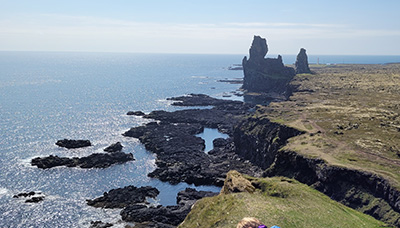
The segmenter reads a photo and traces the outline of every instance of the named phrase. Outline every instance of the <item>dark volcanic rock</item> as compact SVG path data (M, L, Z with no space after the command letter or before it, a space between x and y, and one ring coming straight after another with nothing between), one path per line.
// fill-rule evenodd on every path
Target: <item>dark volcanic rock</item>
M251 47L249 51L250 55L248 60L245 56L242 64L243 65L244 75L243 89L247 90L249 92L274 93L286 95L288 85L295 75L294 69L289 67L285 67L282 60L282 58L279 54L278 58L264 58L268 51L268 47L265 39L255 35Z
M228 100L223 100L215 98L213 98L207 95L203 94L188 94L190 95L177 97L170 98L166 99L169 100L178 101L171 104L177 106L209 106L228 105L242 105L242 102L238 101Z
M149 114L144 116L144 118L148 118L170 123L198 123L205 127L213 128L217 128L221 133L232 134L234 125L238 123L243 115L247 114L250 109L254 107L253 105L242 103L244 102L219 99L214 98L201 94L190 94L192 95L173 98L169 100L177 100L176 105L191 106L216 106L210 109L189 109L172 112L160 111L154 111Z
M160 120L160 123L153 122L139 127L132 128L123 134L125 136L138 138L145 146L148 150L157 154L156 164L158 168L148 175L174 184L181 182L198 185L215 185L222 186L226 173L231 169L236 169L247 174L256 176L261 174L259 168L243 162L234 152L234 148L232 140L226 142L217 149L210 151L207 155L204 151L205 145L203 139L195 136L203 131L204 127L217 128L223 133L233 134L233 128L242 118L252 106L236 101L232 101L220 100L203 95L193 95L171 99L175 100L182 100L186 104L216 105L211 109L191 109L172 112L160 111L154 111L143 117Z
M151 222L151 224L156 224L158 225L153 227L165 227L176 226L180 224L185 218L190 211L194 203L200 198L213 196L219 194L217 193L201 191L199 192L194 189L188 188L187 189L178 193L176 206L170 206L148 207L141 205L132 205L127 207L121 211L121 215L123 220L125 221L138 223Z
M56 145L70 149L73 148L78 148L91 146L91 142L88 140L76 140L64 139L62 140L58 140L56 143Z
M106 168L114 164L119 164L124 163L128 161L134 160L133 155L129 153L128 154L121 152L116 152L108 154L101 153L97 153L90 155L86 157L78 158L76 157L72 158L60 157L51 155L47 157L42 157L44 158L38 157L31 160L31 165L36 166L39 168L46 169L55 167L60 166L74 167L87 168Z
M127 186L127 187L110 190L109 192L104 193L102 197L97 198L93 200L87 200L87 204L94 207L111 208L123 208L129 205L140 203L146 203L146 197L155 198L160 192L155 188L147 186L138 188L134 186Z
M13 198L28 197L34 196L36 193L33 191L29 192L26 192L20 193L16 195L13 196Z
M309 67L307 53L306 55L306 50L303 48L301 48L299 53L297 56L295 64L296 72L296 74L309 73L311 73L311 71Z
M26 200L25 203L37 203L42 201L46 198L43 196L39 196L41 197L33 197L29 199Z
M91 224L89 228L106 228L111 227L114 225L110 223L105 223L101 221L91 221Z
M141 116L145 115L145 113L141 111L131 111L127 112L127 115L130 115Z
M118 152L120 152L123 148L122 144L119 142L116 143L111 145L104 149L104 151L111 153Z
M39 168L46 169L59 166L65 166L72 167L76 166L75 162L77 158L76 159L72 159L64 157L60 157L51 155L50 156L41 158L42 157L38 157L33 159L32 158L31 165L36 166Z
M42 196L40 192L38 193L31 191L32 192L28 192L20 193L18 194L13 196L13 198L22 198L20 197L29 198L25 200L25 203L37 203L43 201L45 198L45 196ZM39 195L41 196L36 196Z
M108 154L98 153L97 153L90 155L87 157L83 157L78 159L78 164L77 166L81 168L106 168L114 164L121 164L130 161L134 160L133 155L130 153L116 152Z
M162 124L151 123L144 126L132 128L123 135L138 138L145 146L149 150L157 154L156 166L156 170L149 174L150 177L155 177L163 181L167 181L174 184L181 182L198 185L212 185L222 186L226 173L231 169L235 169L250 175L259 176L261 171L256 167L244 162L234 153L234 148L232 140L225 141L219 148L212 150L207 154L204 151L204 140L194 135L202 132L203 128L200 124L178 123L160 123Z

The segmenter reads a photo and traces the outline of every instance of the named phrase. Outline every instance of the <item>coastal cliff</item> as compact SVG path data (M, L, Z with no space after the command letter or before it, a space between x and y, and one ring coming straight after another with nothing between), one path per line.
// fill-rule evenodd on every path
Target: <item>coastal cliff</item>
M381 176L366 172L344 167L340 167L327 164L323 159L307 157L296 152L283 148L288 138L305 133L295 129L272 122L266 118L259 118L251 117L239 124L235 130L234 137L236 152L238 155L265 169L264 176L272 177L275 176L284 176L289 178L293 178L318 190L327 195L332 199L342 203L347 206L372 216L387 223L400 227L400 192Z
M315 75L307 74L297 75L291 83L295 91L288 101L271 103L268 107L259 105L256 112L240 123L235 130L234 138L236 153L265 169L264 176L282 176L293 178L314 188L341 203L396 227L400 227L400 208L398 139L399 107L398 96L400 89L398 85L400 69L399 65L382 66L374 65L345 65L341 66L330 66L314 67ZM280 135L295 136L284 143L279 143ZM293 128L304 134L296 134ZM370 96L371 92L377 95ZM374 80L374 84L368 83Z

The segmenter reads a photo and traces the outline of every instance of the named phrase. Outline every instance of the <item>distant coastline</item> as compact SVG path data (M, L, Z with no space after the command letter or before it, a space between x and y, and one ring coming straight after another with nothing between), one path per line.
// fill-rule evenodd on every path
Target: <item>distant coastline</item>
M310 64L317 64L319 61L319 64L387 64L400 63L400 55L316 55L309 51L308 58ZM80 55L84 54L91 55L125 55L148 56L186 56L205 56L203 57L212 56L238 56L237 61L230 64L234 65L239 64L242 58L245 54L202 54L170 53L140 53L118 52L73 52L51 51L12 51L0 50L0 58L5 54L16 53L21 54L26 53L27 55L31 54L35 54L39 53L44 55L48 54L55 55L53 54L72 55ZM296 54L281 54L284 64L293 64L296 60ZM267 54L266 58L274 58L278 56L278 54Z

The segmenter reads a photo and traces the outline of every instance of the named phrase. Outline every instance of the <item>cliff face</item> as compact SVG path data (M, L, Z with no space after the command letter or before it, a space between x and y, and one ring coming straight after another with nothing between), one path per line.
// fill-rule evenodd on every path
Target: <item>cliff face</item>
M236 148L236 153L240 156L251 161L263 169L267 169L274 161L277 151L286 144L287 140L292 137L301 134L302 132L292 128L272 122L266 118L262 119L256 118L249 118L237 125L234 132L234 141Z
M389 184L385 179L377 175L362 171L354 170L349 168L332 166L327 164L324 160L320 159L306 157L296 152L291 151L287 151L281 148L286 144L288 138L301 134L303 132L275 123L271 122L266 118L251 117L237 125L234 134L234 140L237 154L251 161L266 170L265 176L283 176L297 179L301 182L310 185L329 196L333 199L359 211L370 215L389 224L400 227L400 192Z
M250 92L272 93L285 94L286 92L288 83L291 81L295 74L294 69L289 67L285 67L282 60L282 58L279 54L278 58L264 58L268 51L268 47L266 39L262 38L259 36L254 36L254 37L249 53L250 54L249 59L245 56L242 62L244 73L244 80L242 88Z
M278 152L273 164L266 174L269 176L284 176L294 178L313 187L329 196L333 199L345 205L372 216L375 218L400 228L400 192L390 185L388 181L377 175L361 171L343 167L339 167L327 165L322 159L311 159L292 151L285 151L283 150Z

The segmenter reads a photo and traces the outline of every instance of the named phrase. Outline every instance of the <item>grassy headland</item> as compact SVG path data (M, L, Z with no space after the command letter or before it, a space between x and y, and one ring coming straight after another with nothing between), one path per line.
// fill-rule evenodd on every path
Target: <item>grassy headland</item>
M244 217L257 217L268 226L277 225L281 227L354 227L366 228L371 227L387 227L381 222L376 220L370 216L361 213L332 200L327 196L308 186L291 179L283 177L263 178L244 177L255 187L255 191L245 191L237 193L230 193L226 194L222 193L217 196L209 198L204 198L196 203L191 211L179 228L192 227L217 227L221 228L228 227L236 227L236 224ZM237 173L229 172L228 177L234 175L237 179Z
M375 173L390 181L393 186L400 188L400 64L382 65L312 65L311 69L316 74L305 74L297 75L292 83L298 86L298 91L293 94L289 101L272 103L267 107L259 107L257 115L261 117L265 117L285 125L300 129L309 133L291 139L285 148L310 157L321 158L329 164Z

